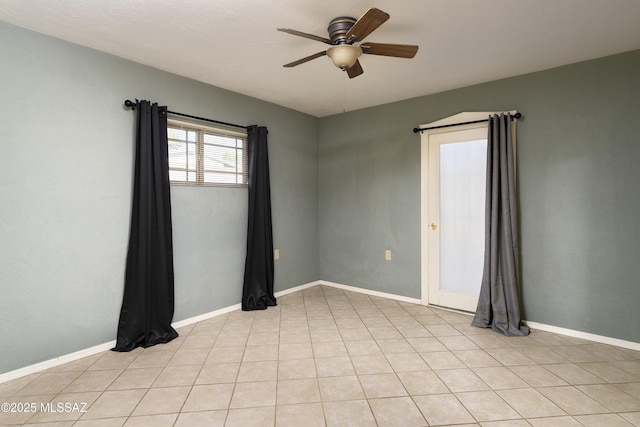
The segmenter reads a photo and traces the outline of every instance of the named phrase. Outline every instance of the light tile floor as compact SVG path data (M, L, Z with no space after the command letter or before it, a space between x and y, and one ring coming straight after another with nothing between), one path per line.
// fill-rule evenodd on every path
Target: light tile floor
M95 426L279 426L423 426L446 425L487 426L640 426L640 352L537 331L524 338L507 338L488 330L473 328L467 315L321 286L317 286L279 298L279 305L260 312L237 311L179 329L180 337L170 343L127 353L106 352L0 385L0 402L31 404L51 403L50 409L63 403L61 412L0 413L0 425ZM86 403L86 412L78 412L72 405Z

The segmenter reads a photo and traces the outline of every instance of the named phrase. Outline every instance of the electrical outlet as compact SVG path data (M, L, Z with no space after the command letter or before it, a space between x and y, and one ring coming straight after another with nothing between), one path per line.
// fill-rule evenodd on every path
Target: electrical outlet
M385 250L385 260L390 261L391 259L391 251L389 250Z
M274 252L274 260L278 260L280 257L280 253L279 249L275 249Z

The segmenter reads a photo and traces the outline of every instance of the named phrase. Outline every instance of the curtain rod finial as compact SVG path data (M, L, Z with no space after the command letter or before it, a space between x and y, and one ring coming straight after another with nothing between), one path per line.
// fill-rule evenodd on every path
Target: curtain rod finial
M124 101L124 105L127 107L135 109L135 107L136 103L132 102L133 101L127 99L127 100Z

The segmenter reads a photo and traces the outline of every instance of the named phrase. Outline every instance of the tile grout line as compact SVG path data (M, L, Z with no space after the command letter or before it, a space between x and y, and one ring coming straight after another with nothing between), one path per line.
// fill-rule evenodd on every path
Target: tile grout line
M626 420L621 414L640 411L616 411L608 404L600 401L597 395L593 396L579 387L600 386L609 386L614 388L635 401L640 399L631 393L632 388L619 388L624 382L615 381L617 373L604 370L608 367L618 369L620 373L627 372L630 377L627 383L632 384L636 383L640 384L640 378L635 378L634 369L640 371L640 355L628 352L614 352L612 357L606 353L611 350L609 345L593 343L583 343L579 341L565 341L560 336L550 345L544 345L545 331L539 335L532 335L535 339L526 342L534 345L526 345L522 342L508 342L500 339L500 347L488 347L488 349L495 349L494 353L502 353L501 358L497 359L483 346L477 343L469 337L482 335L466 335L456 318L447 315L442 317L446 324L461 332L461 336L471 341L491 358L496 360L498 367L507 369L526 384L526 388L510 388L498 389L493 387L479 376L476 369L482 369L482 366L473 367L453 351L465 351L457 350L450 346L456 342L448 339L448 335L434 335L428 328L428 324L420 321L415 317L420 315L408 311L407 307L400 302L396 301L392 304L382 298L366 297L343 290L339 293L326 294L325 290L321 288L322 301L327 303L327 309L348 357L371 414L378 423L372 403L374 399L390 399L398 397L390 396L377 398L373 397L368 397L362 382L362 375L369 375L365 373L360 374L355 370L355 366L343 335L344 330L361 328L349 328L349 317L352 316L359 321L386 362L391 368L395 378L400 384L424 419L428 421L425 415L419 407L415 398L426 394L410 394L406 384L402 381L396 368L392 365L389 352L382 349L381 342L385 339L377 336L373 333L377 321L365 320L378 318L373 311L369 312L369 304L373 303L377 311L402 338L412 349L425 363L429 372L433 372L441 381L449 394L455 397L457 402L468 411L471 416L479 423L478 419L460 399L461 393L468 393L465 391L453 392L449 384L445 382L438 376L438 372L450 369L465 369L477 376L487 387L489 391L497 395L506 406L510 408L524 420L528 420L521 413L512 406L498 392L502 390L518 389L535 391L559 408L567 416L571 418L591 416L593 414L581 414L571 415L562 407L539 390L567 387L575 390L576 394L598 403L601 407L596 414L603 415L610 415ZM287 306L295 304L280 304L278 316L278 344L276 354L276 367L274 415L274 423L277 423L277 408L286 404L279 405L278 394L280 382L280 349L283 327L288 318L297 320L302 312L309 336L309 344L315 372L315 382L320 394L320 404L323 409L323 414L325 425L329 422L324 406L325 401L320 390L320 378L316 363L318 359L311 332L311 326L309 322L309 308L306 301L311 302L318 296L300 292L301 305L302 309L288 309ZM413 344L408 341L411 337L406 333L410 326L401 324L405 316L414 320L439 343L465 367L461 368L433 369ZM188 338L193 331L192 327L185 333L181 333L182 339L177 347L172 350L172 354L168 361L161 366L157 375L147 387L123 389L128 390L144 389L144 392L129 414L125 416L126 420L137 417L133 415L140 406L152 388L157 389L175 387L170 385L153 387L160 379L164 371L170 367L171 362L182 349L186 350L193 349L187 345ZM222 324L217 330L216 337L208 348L207 354L198 365L198 371L191 383L189 392L182 403L181 407L177 414L174 424L178 423L183 408L187 401L215 348L216 343L226 325L237 327L234 322L239 320L238 316L225 314ZM513 368L535 366L563 381L566 385L544 386L534 387L531 382L533 377L527 379L517 373L524 370ZM545 353L537 353L539 361L531 358L532 365L524 364L507 363L518 359L504 359L509 356L508 350L514 355L527 357L527 349L543 348L565 359L567 355L572 356L566 363L546 363L542 357ZM235 379L225 414L225 421L228 420L231 409L231 404L238 382L241 366L247 351L253 327L259 323L258 315L252 314L248 320L248 327L238 368L235 374ZM101 390L91 391L98 394L93 403L97 402L107 392L120 390L109 390L127 371L131 372L140 369L154 369L146 366L135 367L135 362L151 352L141 352L124 365L116 368L122 371L115 377ZM548 368L561 365L572 366L581 369L584 373L592 376L598 381L594 383L581 383L579 378L568 381ZM99 363L103 356L111 352L106 352L100 357L95 360L90 364L67 372L79 372L77 376L53 395L48 401L53 401L62 395L70 393L67 389L85 373L112 369L106 364L98 369L90 369ZM27 387L42 378L48 373L62 373L67 371L55 372L53 368L32 378L13 393L12 397ZM338 321L336 315L343 309L345 317L340 317L343 321ZM628 362L623 369L614 363ZM394 311L393 305L397 305L402 310ZM563 348L563 352L557 354L554 350ZM82 415L72 423L81 422ZM535 418L552 418L552 416L532 417ZM426 308L437 317L441 317L428 308ZM592 370L588 369L587 364L591 364ZM25 422L33 418L35 414L29 417ZM364 308L358 309L360 302ZM329 304L329 300L333 300L334 304ZM193 366L188 364L179 366ZM602 364L602 368L595 365ZM337 324L342 322L342 327ZM567 375L571 374L570 370Z

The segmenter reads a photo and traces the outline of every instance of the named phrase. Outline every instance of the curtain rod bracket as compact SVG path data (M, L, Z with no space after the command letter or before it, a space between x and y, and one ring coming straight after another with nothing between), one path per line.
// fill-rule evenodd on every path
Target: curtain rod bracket
M435 126L426 128L414 128L413 131L415 133L421 132L427 130L442 128L457 126L469 124L479 123L487 121L489 119L482 119L484 120L479 120L467 122L450 124L446 125ZM512 119L519 119L523 116L522 115L519 111L512 116Z

